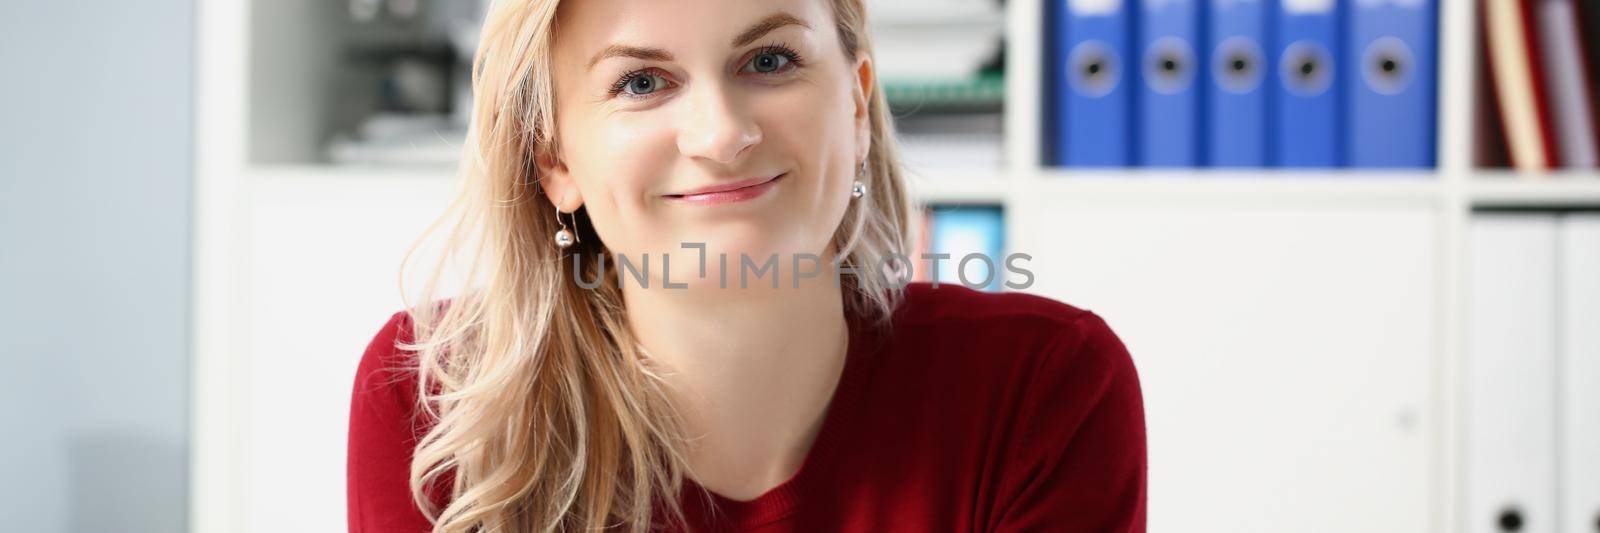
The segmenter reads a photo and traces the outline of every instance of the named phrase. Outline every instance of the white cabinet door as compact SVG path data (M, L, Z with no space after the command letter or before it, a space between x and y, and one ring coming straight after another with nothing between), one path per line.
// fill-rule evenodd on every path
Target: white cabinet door
M1558 260L1557 299L1560 303L1557 321L1559 358L1556 363L1560 401L1556 410L1559 416L1560 499L1557 508L1561 514L1559 531L1575 533L1600 532L1600 413L1600 347L1600 213L1565 214L1558 230L1557 256Z
M1498 532L1553 533L1559 531L1556 518L1557 454L1556 382L1557 340L1557 219L1554 214L1475 214L1469 226L1468 307L1470 316L1464 362L1466 376L1464 402L1466 529L1467 533L1494 533Z
M1031 253L1036 292L1100 313L1127 344L1142 376L1149 437L1149 525L1157 532L1418 532L1430 529L1431 438L1440 423L1434 418L1432 373L1437 347L1437 213L1427 201L1393 202L1363 208L1301 200L1286 206L1267 201L1229 202L1217 199L1056 198L1011 206L1008 252Z
M349 405L356 366L369 342L393 313L401 309L397 276L404 252L452 198L449 175L393 177L377 172L303 176L288 172L251 178L249 226L246 241L243 312L249 327L240 348L233 393L239 402L234 412L241 511L230 532L345 531L345 466Z

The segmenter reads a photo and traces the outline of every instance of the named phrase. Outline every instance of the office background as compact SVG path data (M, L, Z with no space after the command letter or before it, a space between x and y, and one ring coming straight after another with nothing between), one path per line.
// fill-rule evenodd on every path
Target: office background
M19 0L0 3L0 108L0 291L0 475L0 530L41 532L80 531L170 532L184 530L190 483L190 381L194 157L195 61L194 4L185 0L91 3Z
M918 228L924 250L1026 252L1037 278L1028 290L1100 312L1127 342L1144 384L1150 443L1150 526L1153 531L1600 532L1600 429L1595 429L1600 373L1600 330L1600 177L1548 111L1568 109L1559 82L1531 90L1553 52L1547 5L1590 6L1577 0L1183 2L871 0L882 76L896 110L917 197L928 209ZM401 255L449 199L465 104L463 69L481 6L466 0L162 0L79 3L15 0L0 5L0 63L9 74L0 94L11 105L0 131L0 355L0 400L6 404L0 464L11 483L0 491L0 516L19 531L342 531L345 425L351 378L362 348L400 303L396 278ZM1146 10L1187 4L1194 15L1257 4L1263 29L1301 15L1334 40L1368 8L1419 9L1433 34L1416 36L1408 64L1433 75L1405 87L1433 113L1380 114L1376 124L1429 139L1404 161L1368 166L1353 151L1355 77L1360 66L1344 46L1328 46L1332 96L1279 88L1332 107L1297 106L1290 121L1262 95L1257 143L1228 149L1247 163L1225 163L1212 149L1205 84L1219 81L1191 53L1167 55L1193 65L1189 75L1163 74L1164 61L1076 62L1073 23L1132 32L1155 17ZM1092 117L1097 127L1123 120L1117 161L1072 160L1074 117ZM1110 90L1070 76L1112 65L1126 77ZM1135 58L1147 43L1112 32L1107 50ZM1189 138L1138 121L1169 108ZM1275 90L1277 63L1261 60L1259 91ZM1215 32L1215 17L1185 19L1197 39ZM1506 31L1530 31L1521 51L1506 51ZM1600 39L1584 25L1584 50Z

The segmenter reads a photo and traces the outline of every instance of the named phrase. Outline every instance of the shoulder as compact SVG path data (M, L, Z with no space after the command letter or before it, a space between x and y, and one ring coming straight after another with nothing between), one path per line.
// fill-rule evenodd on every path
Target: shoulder
M413 426L419 403L416 353L400 346L414 341L412 315L407 311L399 311L390 315L374 334L364 350L355 372L350 409L352 431L359 432L377 427L392 428Z
M912 283L896 312L884 375L917 387L914 410L935 407L946 416L939 425L982 428L1003 444L999 462L1002 530L1142 531L1145 469L1145 422L1141 387L1132 355L1108 322L1095 312L1046 297L1031 294L980 292L956 285Z
M355 393L357 397L381 394L391 394L402 388L407 388L405 376L414 365L414 353L400 349L400 344L413 342L413 330L411 314L406 311L399 311L390 315L367 344L357 367Z
M354 393L356 400L381 398L406 400L410 404L417 402L417 352L404 347L415 342L415 315L410 309L402 309L392 313L376 331L365 348L356 371ZM433 302L431 309L434 316L440 316L452 303L453 299L443 299Z
M969 323L994 326L1039 323L1065 325L1085 317L1089 311L1046 297L1021 292L988 292L971 289L959 284L942 283L936 286L926 282L917 282L906 285L905 296L897 322L907 325Z
M907 285L904 300L896 311L892 326L898 335L933 338L960 344L964 338L979 341L989 354L1002 349L1039 353L1053 349L1069 349L1092 340L1117 340L1109 325L1096 313L1047 297L1019 292L982 292L957 284L941 284L936 287L928 283L919 282Z
M428 531L432 526L413 501L410 486L410 470L415 447L427 428L421 413L415 367L415 354L401 345L413 341L412 316L407 310L393 313L376 332L364 351L356 373L350 408L346 458L348 531ZM436 485L430 495L436 504L446 501Z
M1028 409L1071 409L1092 407L1107 392L1138 395L1138 377L1129 351L1107 321L1094 312L1047 297L1023 293L978 291L956 284L913 283L907 286L905 296L892 321L890 358L903 365L945 371L977 391L992 391ZM1020 390L1022 398L1012 396Z
M903 370L937 367L936 377L961 386L921 400L946 403L944 413L970 413L984 422L1002 451L996 464L998 530L1144 531L1146 480L1146 430L1141 386L1132 356L1109 324L1094 312L1044 297L1013 293L984 293L942 284L939 288L908 287L905 320L895 333L902 346L916 345L916 353L899 352Z

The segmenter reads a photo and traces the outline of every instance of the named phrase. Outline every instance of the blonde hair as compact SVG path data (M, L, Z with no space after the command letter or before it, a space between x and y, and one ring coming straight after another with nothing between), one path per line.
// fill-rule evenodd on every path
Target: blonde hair
M680 524L684 516L678 496L686 467L682 422L655 364L641 353L627 326L616 276L598 276L595 270L608 254L581 208L576 217L580 243L564 251L553 247L550 236L558 229L554 205L540 199L535 154L554 148L551 56L558 0L495 0L489 8L472 68L475 103L458 173L459 193L446 211L406 253L407 264L428 236L453 223L418 299L406 298L415 340L399 347L415 353L420 407L429 427L415 449L409 482L415 503L435 523L435 532L591 530L620 525L631 531L648 531L657 510L666 509ZM882 327L902 297L902 284L874 273L884 257L907 256L910 202L893 138L891 116L880 85L873 83L870 101L871 148L867 159L867 195L852 202L832 240L841 263L860 273L842 278L846 311ZM837 30L847 58L853 60L858 50L871 55L862 0L833 0ZM471 260L459 295L446 301L439 297L446 264L459 256ZM599 288L585 289L562 270L574 253L583 255L582 280L605 279ZM447 490L451 500L441 509L430 497L431 490ZM402 294L405 298L406 266L401 265Z

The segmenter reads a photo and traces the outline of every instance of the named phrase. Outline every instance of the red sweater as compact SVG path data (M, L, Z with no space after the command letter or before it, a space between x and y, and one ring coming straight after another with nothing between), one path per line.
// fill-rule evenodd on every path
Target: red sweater
M1146 449L1141 393L1135 368L1123 344L1098 315L1051 300L1021 293L983 293L955 285L914 283L888 329L872 329L852 319L846 365L812 448L797 475L753 500L738 502L704 490L689 479L682 497L694 531L810 532L829 531L1145 531ZM348 463L348 520L352 532L422 532L431 528L410 499L407 482L412 449L426 421L417 419L415 379L392 379L406 354L392 348L397 337L409 339L408 315L397 312L369 344L358 371L352 403ZM709 521L702 493L715 502L720 517Z

